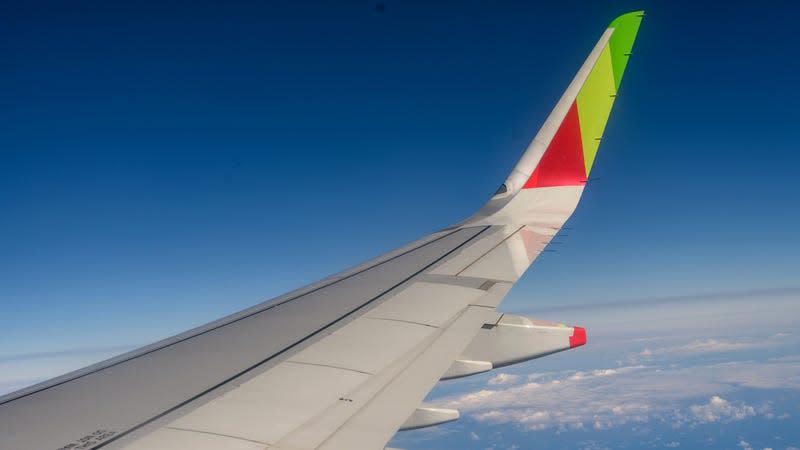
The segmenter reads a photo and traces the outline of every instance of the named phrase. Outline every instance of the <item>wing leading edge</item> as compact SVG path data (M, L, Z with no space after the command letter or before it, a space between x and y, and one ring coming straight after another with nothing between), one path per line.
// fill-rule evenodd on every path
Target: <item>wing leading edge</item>
M421 404L425 396L440 379L470 375L582 345L587 341L584 329L498 313L495 308L572 214L587 182L643 13L633 12L616 18L602 36L499 191L476 214L456 226L432 234L402 248L314 284L169 339L0 398L0 448L24 450L71 449L327 449L381 449L398 429L414 428L454 420L458 413Z

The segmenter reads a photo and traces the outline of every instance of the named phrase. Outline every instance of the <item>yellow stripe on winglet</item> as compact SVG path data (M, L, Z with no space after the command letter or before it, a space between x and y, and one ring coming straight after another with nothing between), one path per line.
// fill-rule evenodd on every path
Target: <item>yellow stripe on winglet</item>
M582 146L587 179L591 170L614 100L616 89L610 48L606 45L577 96L577 106L580 125Z

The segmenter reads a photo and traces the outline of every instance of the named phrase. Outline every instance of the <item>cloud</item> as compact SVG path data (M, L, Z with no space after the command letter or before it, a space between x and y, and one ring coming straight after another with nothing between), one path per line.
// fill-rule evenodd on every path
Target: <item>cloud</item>
M783 287L760 289L710 292L680 295L644 298L610 301L604 302L596 301L589 303L570 303L537 308L535 312L570 311L581 311L603 309L617 309L624 307L671 304L676 305L716 302L725 303L738 300L751 300L755 298L765 300L775 298L797 298L800 294L800 286Z
M520 376L506 373L500 373L487 381L487 384L491 386L498 385L502 385L511 384L517 382L520 378Z
M478 421L494 424L515 424L528 431L554 429L560 432L582 429L607 430L627 424L640 423L656 420L672 424L674 428L700 426L715 423L728 423L758 416L772 420L783 411L773 412L769 404L753 405L731 399L728 395L743 387L800 389L800 362L766 362L742 361L730 363L710 364L687 367L665 367L657 365L636 365L586 371L566 371L531 377L525 382L518 384L491 382L486 388L440 399L435 402L450 408L458 409ZM519 376L515 381L525 379Z
M715 370L715 374L709 375L718 383L729 383L739 387L766 389L800 389L800 362L796 361L788 362L776 362L738 361L734 362L716 364L709 367Z
M567 429L582 429L587 426L596 429L605 429L631 421L644 420L649 409L648 405L637 402L619 402L604 398L591 400L584 394L579 393L581 388L591 384L596 380L628 374L644 369L644 365L611 369L600 369L588 372L571 372L558 377L553 377L547 381L535 381L505 388L485 389L451 398L444 402L446 406L472 413L472 417L478 421L494 423L515 423L530 431L536 431L563 425ZM559 408L557 404L564 404L567 408ZM530 407L530 405L541 405L541 407Z
M746 441L742 439L740 439L739 443L736 445L740 448L744 450L753 450L753 447ZM766 447L761 450L774 450L770 447ZM793 447L789 447L785 450L797 450Z
M690 427L695 427L699 425L719 422L726 423L743 420L756 415L756 409L753 407L742 402L732 403L721 397L714 394L706 404L696 404L689 406L686 412L677 412L675 415L676 420L673 426L676 428L686 425Z
M730 339L712 338L701 340L695 340L687 344L668 346L653 349L647 348L635 355L643 359L650 359L661 356L684 356L713 353L722 353L766 348L781 344L781 339L789 335L786 333L778 333L767 338L758 340L754 339L740 339L736 340Z
M597 369L590 372L584 372L580 371L576 372L567 379L572 381L595 378L600 378L613 376L645 368L646 366L638 365L636 366L631 366L614 369Z

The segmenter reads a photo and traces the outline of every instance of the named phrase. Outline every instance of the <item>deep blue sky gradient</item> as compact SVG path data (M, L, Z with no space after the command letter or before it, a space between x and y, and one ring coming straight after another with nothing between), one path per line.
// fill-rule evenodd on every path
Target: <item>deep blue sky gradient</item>
M253 3L157 2L9 3L0 10L0 274L0 354L147 343L308 283L462 219L483 203L505 177L607 24L617 15L637 8L648 11L593 170L593 179L557 253L544 255L513 291L504 307L511 310L623 299L796 286L800 266L796 169L800 164L797 148L798 90L797 6L682 2L424 3L389 2L381 13L374 2L275 2Z

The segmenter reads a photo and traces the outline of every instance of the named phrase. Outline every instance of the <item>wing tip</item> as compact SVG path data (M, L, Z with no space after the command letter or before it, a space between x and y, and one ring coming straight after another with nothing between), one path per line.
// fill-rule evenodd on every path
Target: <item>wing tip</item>
M607 28L617 28L621 26L632 25L638 26L645 14L645 10L641 10L637 11L633 11L620 15L613 20Z

